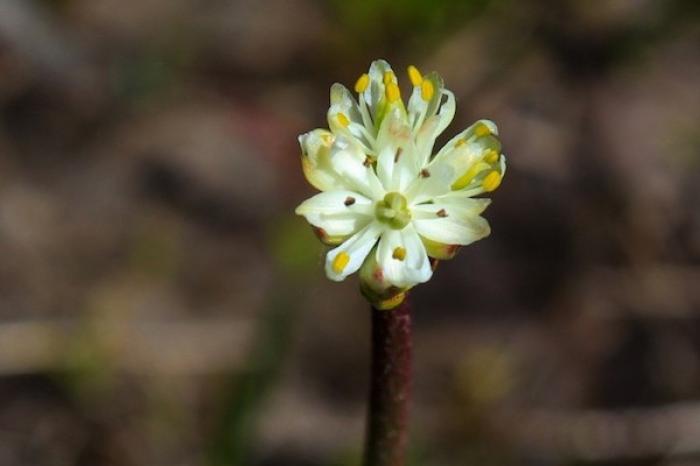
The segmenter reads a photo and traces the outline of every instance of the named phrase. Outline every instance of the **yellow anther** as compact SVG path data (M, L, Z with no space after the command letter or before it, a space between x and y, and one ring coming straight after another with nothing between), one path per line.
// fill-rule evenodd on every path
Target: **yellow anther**
M466 140L463 138L461 138L456 142L454 147L456 148L460 147L466 143Z
M389 298L373 303L373 306L377 309L381 311L390 310L396 307L404 301L406 293L404 292L399 292L399 293Z
M485 162L490 164L494 164L498 161L500 157L498 152L493 149L489 149L486 153L484 160Z
M393 71L388 70L390 71L385 71L383 77L383 83L386 85L395 81L395 76L393 72Z
M482 170L490 168L486 164L482 163L475 163L459 178L452 184L451 189L454 190L458 190L464 188L470 184L474 178L482 172Z
M477 137L481 137L486 136L491 134L491 131L488 126L482 123L481 123L475 128L474 132Z
M350 257L348 253L343 251L336 255L332 262L332 268L334 272L339 274L343 271L350 261Z
M483 179L482 184L483 189L488 192L494 191L500 185L502 178L500 174L496 170L492 171Z
M357 93L361 93L365 91L369 85L370 81L369 75L365 73L360 76L357 80L355 84L354 88Z
M399 246L394 249L391 257L397 260L402 261L405 259L406 255L406 249L402 247Z
M432 98L434 94L434 88L433 84L430 80L424 79L421 84L421 95L422 99L426 101L430 101Z
M350 123L350 121L346 115L344 113L340 112L337 115L337 119L340 124L344 127L348 127Z
M414 66L412 65L408 67L407 72L410 80L413 86L421 86L423 79L422 75L418 69Z
M387 84L386 83L386 87L385 91L387 100L391 103L395 102L401 98L400 91L399 87L395 83L391 82Z

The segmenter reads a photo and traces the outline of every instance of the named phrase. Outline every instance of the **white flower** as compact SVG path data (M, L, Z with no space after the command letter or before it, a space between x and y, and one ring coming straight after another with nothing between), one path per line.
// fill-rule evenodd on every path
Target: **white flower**
M297 206L296 213L305 217L325 243L337 246L327 253L325 269L330 280L341 281L364 265L362 276L364 290L384 300L432 277L430 258L447 259L453 256L458 246L467 245L488 235L490 231L487 221L480 216L491 200L473 197L498 188L505 170L505 157L501 154L496 125L489 120L480 120L453 138L432 157L435 139L450 124L455 112L454 94L444 88L441 78L435 72L424 76L413 66L409 67L408 74L413 87L407 108L402 100L396 77L387 61L377 60L356 82L357 101L347 88L337 83L331 87L328 121L330 130L317 129L300 136L303 170L308 181L321 192Z

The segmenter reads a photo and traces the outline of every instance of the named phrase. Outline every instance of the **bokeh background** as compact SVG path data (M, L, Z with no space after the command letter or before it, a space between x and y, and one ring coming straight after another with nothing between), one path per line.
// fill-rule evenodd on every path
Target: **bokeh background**
M389 59L406 86L405 66L439 71L458 98L458 112L447 133L456 133L478 118L491 118L499 124L509 171L486 214L494 230L490 238L462 250L455 260L441 263L434 280L415 289L415 393L411 456L413 465L700 465L700 3L694 0L445 0L423 1L219 0L0 0L0 464L11 466L356 466L361 458L369 352L369 314L353 279L337 285L322 276L323 249L293 208L313 192L302 177L296 135L325 124L329 85L338 80L350 86L375 57Z

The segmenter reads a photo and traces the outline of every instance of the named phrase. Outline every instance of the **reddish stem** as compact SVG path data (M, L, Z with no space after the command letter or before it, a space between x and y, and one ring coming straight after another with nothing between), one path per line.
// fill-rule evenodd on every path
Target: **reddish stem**
M370 395L366 444L365 466L404 466L408 436L408 419L412 380L412 340L410 306L407 298L399 306L391 310L378 310L372 307L372 349Z

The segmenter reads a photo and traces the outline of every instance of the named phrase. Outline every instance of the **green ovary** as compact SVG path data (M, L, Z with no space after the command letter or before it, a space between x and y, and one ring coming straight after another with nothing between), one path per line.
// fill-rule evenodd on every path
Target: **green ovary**
M391 192L386 194L382 201L377 202L375 209L375 215L379 221L386 224L392 228L399 230L404 228L411 221L411 215L406 198L398 192Z

